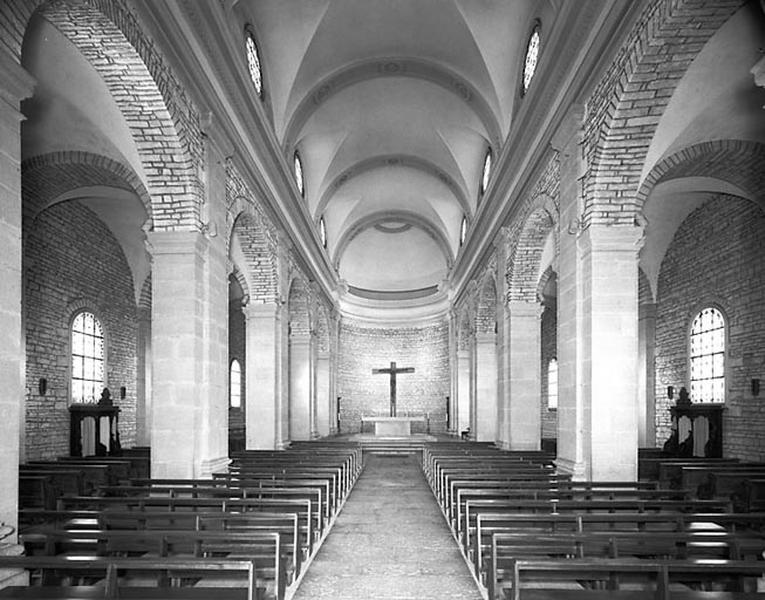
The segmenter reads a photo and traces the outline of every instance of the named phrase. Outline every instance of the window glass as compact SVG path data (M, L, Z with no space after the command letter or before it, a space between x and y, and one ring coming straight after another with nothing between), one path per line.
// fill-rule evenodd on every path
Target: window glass
M690 341L690 399L695 402L723 402L725 386L724 367L725 343L725 322L722 313L714 307L709 307L702 310L695 318L691 326Z
M104 376L104 355L103 332L100 322L91 312L80 312L73 320L71 328L71 401L75 403L96 403L100 397L103 386Z

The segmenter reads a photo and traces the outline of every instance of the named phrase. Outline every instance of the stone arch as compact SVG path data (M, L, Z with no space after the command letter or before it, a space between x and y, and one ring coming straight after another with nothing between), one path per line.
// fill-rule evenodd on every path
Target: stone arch
M230 273L230 277L234 279L242 289L244 295L242 301L243 305L248 303L250 298L249 283L246 276L236 264L232 264L231 272Z
M315 321L315 328L318 352L324 354L329 354L331 347L331 340L329 320L328 310L324 304L320 304L316 310Z
M762 167L765 162L765 144L750 141L726 139L704 142L683 148L656 164L643 181L637 194L637 209L641 209L655 187L662 182L683 177L710 177L719 179L735 185L750 194L752 198L765 202L765 171Z
M142 283L138 303L139 317L146 317L150 318L152 305L152 279L150 272Z
M292 277L289 285L288 300L289 329L290 335L307 335L311 333L312 316L309 284L301 277L296 275Z
M136 143L147 188L152 201L154 229L200 228L199 212L202 195L202 184L196 173L203 160L203 144L198 113L180 83L144 32L142 26L121 0L63 0L55 2L14 3L14 7L22 4L24 13L21 17L24 32L32 16L37 13L47 20L72 42L100 75L120 109ZM24 33L19 32L12 43L14 54L20 61ZM19 14L2 14L10 22L19 21ZM14 10L5 4L2 13Z
M557 278L557 274L555 270L552 265L549 265L541 275L537 283L536 290L536 297L539 302L544 302L544 291L548 284L553 278Z
M472 309L469 305L465 305L459 313L458 324L458 332L457 339L458 350L469 350L474 331L474 319L471 317Z
M641 174L640 169L661 118L674 90L701 49L727 19L743 4L743 0L726 0L716 3L714 11L698 10L698 3L692 0L655 0L644 10L611 67L587 102L584 138L584 151L588 168L584 181L587 203L583 217L585 226L595 221L611 224L633 225L637 209L636 200ZM661 87L655 85L656 77L645 75L654 73L658 61L662 64ZM650 100L650 109L636 106L636 99ZM685 35L684 31L693 31L693 35Z
M652 304L654 303L654 294L649 280L643 269L639 267L638 270L638 304L642 306Z
M241 266L244 271L242 275L248 283L246 287L250 300L262 303L279 301L278 281L279 283L276 254L270 242L268 232L261 219L249 207L236 215L228 237L228 252L230 257L232 252L232 241L235 235L238 239L244 262Z
M509 255L507 267L508 301L516 301L533 302L537 301L538 276L542 254L548 235L552 231L557 219L557 212L550 212L551 199L533 210L524 221L521 229Z
M74 151L64 151L35 156L23 162L21 167L22 179L22 192L25 226L32 223L39 213L61 199L63 195L78 188L91 187L113 187L135 193L142 203L151 221L152 209L151 199L145 187L133 170L121 163L104 156L86 152Z

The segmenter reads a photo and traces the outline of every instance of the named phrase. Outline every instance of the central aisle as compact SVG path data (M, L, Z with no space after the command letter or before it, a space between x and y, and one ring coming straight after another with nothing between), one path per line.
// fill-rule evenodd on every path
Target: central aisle
M365 468L328 536L309 568L294 598L298 600L334 599L338 600L445 599L480 600L481 596L449 530L426 481L416 456L389 456L367 455Z

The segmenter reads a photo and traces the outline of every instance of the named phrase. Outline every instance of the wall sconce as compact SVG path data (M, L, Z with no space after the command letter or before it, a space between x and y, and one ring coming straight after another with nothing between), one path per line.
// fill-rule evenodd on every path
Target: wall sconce
M760 379L758 378L755 378L751 379L751 391L753 396L758 396L760 391Z
M47 389L47 379L43 377L40 377L38 383L38 388L39 394L43 396L46 395Z
M667 396L669 400L673 399L674 395L674 387L670 385L671 386L667 386Z
M125 386L121 386L120 389L120 399L122 399L124 400L126 396L126 388Z

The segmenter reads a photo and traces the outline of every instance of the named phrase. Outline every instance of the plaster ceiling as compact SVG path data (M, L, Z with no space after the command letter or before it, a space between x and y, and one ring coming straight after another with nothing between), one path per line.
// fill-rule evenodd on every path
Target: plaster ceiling
M305 204L314 221L325 218L329 257L347 288L391 292L437 289L448 274L460 249L460 227L464 216L471 221L478 207L479 183L487 147L497 153L508 132L520 97L518 85L527 41L537 19L543 23L543 33L552 29L557 2L526 0L387 0L383 2L348 0L240 0L232 7L241 27L251 26L258 40L266 102L288 162L297 149L305 172Z

